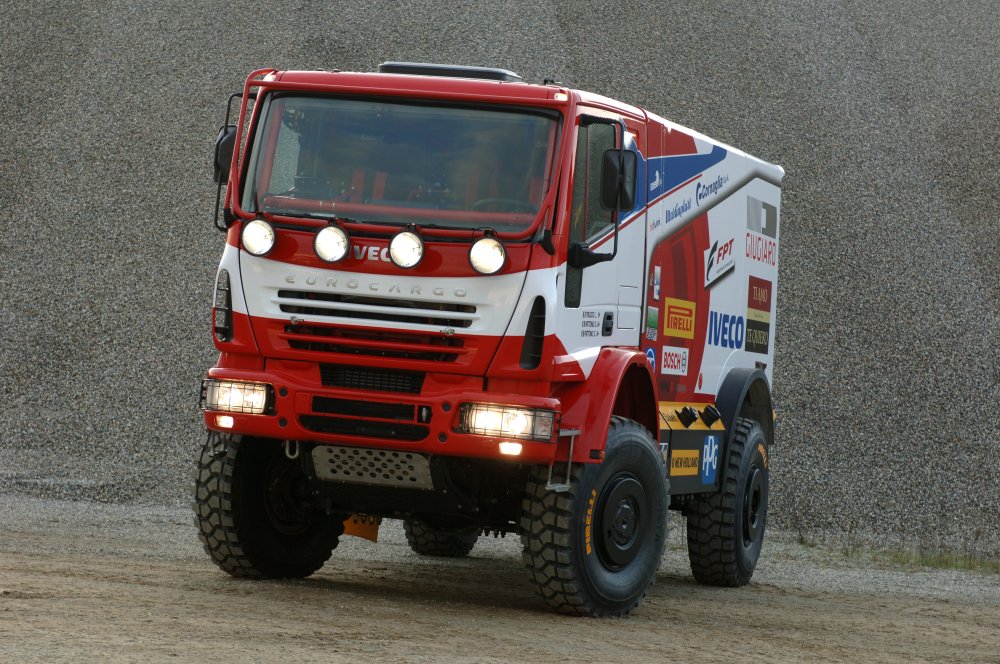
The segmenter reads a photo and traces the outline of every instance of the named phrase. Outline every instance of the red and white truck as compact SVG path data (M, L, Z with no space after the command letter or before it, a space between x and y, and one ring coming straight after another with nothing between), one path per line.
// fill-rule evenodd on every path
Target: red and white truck
M505 69L385 62L376 73L259 70L249 76L240 94L239 116L220 131L214 158L226 243L217 275L212 324L219 359L203 382L201 402L208 436L199 460L195 505L199 534L212 560L233 576L264 578L306 577L323 566L345 531L370 536L382 518L402 519L409 544L420 555L465 556L483 532L520 534L526 566L545 603L564 614L624 615L639 603L655 577L666 542L669 509L686 514L691 569L701 583L735 586L747 583L755 569L764 535L768 495L768 451L775 431L770 384L773 370L782 169L633 106L551 82L531 85Z

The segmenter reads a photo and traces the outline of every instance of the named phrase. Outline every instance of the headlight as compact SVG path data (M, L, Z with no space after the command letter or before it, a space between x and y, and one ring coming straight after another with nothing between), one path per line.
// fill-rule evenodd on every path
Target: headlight
M472 267L479 273L489 275L498 272L504 265L506 257L504 245L496 238L488 236L479 239L470 247L469 258Z
M243 226L241 237L244 249L251 254L257 256L262 256L266 254L273 248L275 241L275 234L273 228L267 221L258 218L250 221Z
M331 225L324 228L317 233L314 242L314 250L318 257L323 260L331 263L336 262L344 258L348 253L350 249L350 238L344 230L336 225Z
M262 414L270 410L273 401L271 385L264 383L259 383L205 379L202 386L202 407L207 410L253 414Z
M424 251L424 245L420 235L413 231L405 230L396 234L390 242L389 252L392 262L401 268L407 269L415 267L421 261Z
M465 403L461 405L460 418L460 430L465 433L510 438L529 439L547 442L552 440L555 421L555 412L546 410L531 410L498 405Z

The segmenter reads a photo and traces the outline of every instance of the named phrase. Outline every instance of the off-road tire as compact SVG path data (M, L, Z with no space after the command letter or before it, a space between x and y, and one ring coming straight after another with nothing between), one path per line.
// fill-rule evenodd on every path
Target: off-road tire
M279 440L251 439L210 432L199 456L194 502L195 520L204 549L220 568L234 577L253 578L303 578L321 568L336 546L344 529L343 520L309 508L301 496L303 476L298 462L286 458Z
M655 579L666 541L669 497L665 466L651 434L636 422L613 416L608 433L605 458L602 464L581 464L572 466L569 491L557 492L546 489L548 466L536 466L531 469L522 508L520 527L524 562L544 602L558 612L571 615L624 616L638 605Z
M403 525L406 539L411 549L419 555L454 558L466 557L471 552L478 540L480 529L475 527L455 530L445 529L435 529L421 521L413 520L406 520Z
M747 584L752 576L759 558L765 532L768 492L768 445L759 422L739 417L735 423L735 429L724 463L720 461L720 491L692 496L687 514L687 534L690 565L695 578L700 584L735 587Z

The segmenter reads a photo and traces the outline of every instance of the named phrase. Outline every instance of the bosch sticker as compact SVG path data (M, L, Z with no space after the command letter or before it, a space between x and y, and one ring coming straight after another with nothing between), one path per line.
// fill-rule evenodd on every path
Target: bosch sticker
M717 436L711 435L706 436L702 454L701 469L701 482L706 485L715 483L717 470L719 445Z
M688 373L688 369L689 349L680 347L668 346L662 346L662 362L660 370L660 374L686 376Z

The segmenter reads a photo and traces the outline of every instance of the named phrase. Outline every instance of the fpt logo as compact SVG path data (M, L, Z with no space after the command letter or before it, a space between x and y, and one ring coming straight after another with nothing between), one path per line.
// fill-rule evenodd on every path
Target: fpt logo
M665 313L664 334L668 336L690 339L694 338L696 303L691 301L667 297L665 301Z
M719 446L717 436L713 435L706 436L702 452L701 472L700 475L702 484L715 484L717 471Z
M715 241L710 249L705 252L705 272L704 287L708 287L735 267L735 257L733 249L735 238L731 238L723 242Z

